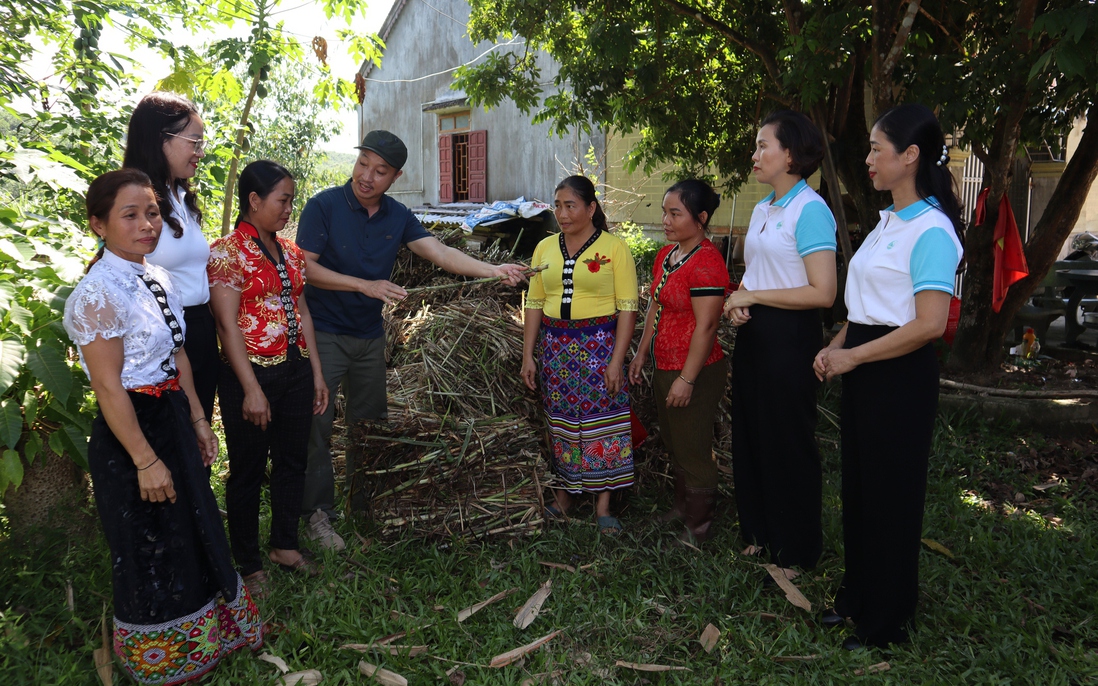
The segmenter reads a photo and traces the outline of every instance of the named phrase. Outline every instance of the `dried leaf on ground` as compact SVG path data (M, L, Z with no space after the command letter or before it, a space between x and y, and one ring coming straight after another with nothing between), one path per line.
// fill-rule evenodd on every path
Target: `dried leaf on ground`
M539 561L539 564L546 567L568 571L574 573L576 572L576 568L574 566L562 563L551 562L543 561Z
M371 652L380 652L395 656L401 656L414 657L425 653L429 650L429 646L419 645L400 645L389 643L380 643L376 642L369 644L360 644L354 643L341 645L340 649L354 650L362 653Z
M776 656L772 659L776 662L799 662L816 660L820 657L819 654L810 654L812 655L798 656L792 656L786 655L780 656Z
M940 543L932 539L922 537L921 542L930 549L944 555L953 560L955 557L949 549Z
M706 653L711 653L719 641L720 635L720 631L711 623L705 627L700 636L699 641Z
M113 653L108 636L106 614L106 606L104 605L103 613L101 617L101 647L97 648L93 651L93 657L97 673L104 686L113 686Z
M258 656L259 660L267 662L275 666L282 674L286 674L289 672L289 668L286 662L281 658L266 652L265 652Z
M614 666L631 669L636 671L653 672L688 671L693 671L686 667L655 664L635 663L617 660Z
M540 609L551 592L551 579L549 579L529 598L516 615L514 622L514 626L520 629L524 629L534 621L540 612Z
M314 686L322 681L323 677L320 671L312 669L303 671L286 674L280 678L275 682L276 686Z
M408 682L406 678L394 672L379 667L364 661L360 661L358 666L360 672L364 675L373 679L384 686L407 686Z
M499 668L510 664L530 653L536 650L562 632L557 630L532 642L518 648L514 649L493 657L490 663L490 667Z
M447 671L447 676L450 682L451 686L464 686L466 679L464 672L455 667Z
M511 595L519 590L517 587L498 593L483 601L467 608L460 610L457 617L459 623L463 622L471 616L487 606Z
M890 664L887 662L881 662L862 669L855 670L854 675L859 676L874 674L890 670Z
M812 613L812 605L796 586L787 578L781 568L776 565L771 563L762 565L780 587L786 593L786 598L791 604Z

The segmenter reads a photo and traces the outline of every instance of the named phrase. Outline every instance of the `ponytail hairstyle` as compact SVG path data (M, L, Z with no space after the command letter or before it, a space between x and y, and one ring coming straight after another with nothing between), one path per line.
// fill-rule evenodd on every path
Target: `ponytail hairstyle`
M760 129L771 124L775 125L776 137L782 148L789 153L792 159L788 173L807 179L818 169L824 155L824 139L818 128L803 114L789 110L777 110L768 115L760 124Z
M918 166L915 179L917 195L922 199L935 198L939 209L945 213L952 223L955 234L963 248L964 244L964 228L961 205L955 190L955 179L948 169L949 156L940 124L931 110L922 104L904 104L888 110L877 119L874 126L884 134L899 154L912 145L919 147Z
M567 188L575 193L586 205L595 204L595 211L591 221L597 229L608 231L608 226L606 216L597 198L594 185L590 179L581 175L574 175L565 178L559 183L554 192Z
M180 238L183 233L182 224L174 215L169 195L179 188L184 189L184 205L200 222L202 217L188 179L175 179L172 188L168 188L170 169L162 146L170 138L169 134L178 134L189 125L192 117L199 117L198 109L193 102L175 93L156 91L143 97L133 111L129 122L123 167L139 169L152 179L163 219L171 227L175 238Z
M702 180L690 178L677 182L667 190L664 194L676 193L682 203L695 221L702 225L705 232L709 235L709 223L720 204L720 196L709 184ZM703 211L706 215L704 221L700 218Z
M268 160L257 160L248 164L241 172L238 181L238 215L235 223L237 227L245 218L249 204L249 198L252 193L256 193L261 199L266 198L283 179L295 179L290 171L278 163Z
M138 169L125 168L105 173L93 180L89 186L85 200L86 211L89 224L93 217L102 222L107 222L120 190L125 187L132 185L150 189L156 194L154 184L146 174ZM100 244L94 257L88 264L85 274L103 255L105 246L100 239Z

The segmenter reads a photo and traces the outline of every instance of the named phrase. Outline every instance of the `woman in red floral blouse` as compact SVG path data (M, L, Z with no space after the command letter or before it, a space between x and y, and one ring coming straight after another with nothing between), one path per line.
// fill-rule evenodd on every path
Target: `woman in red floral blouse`
M695 178L676 183L665 194L663 204L663 230L670 244L658 252L653 269L652 294L638 351L628 370L631 384L643 381L642 371L651 353L655 363L653 385L662 439L670 457L675 475L675 498L673 508L660 518L664 521L686 520L680 539L691 543L707 539L713 516L718 473L712 457L713 423L727 383L727 366L716 335L729 278L724 258L706 237L709 221L719 204L719 197L709 185Z
M226 490L229 533L234 557L253 595L263 595L267 581L260 556L259 521L260 492L268 458L271 462L270 493L272 515L269 559L287 571L315 572L315 568L298 550L298 518L302 500L309 434L313 415L322 413L329 402L318 356L309 354L315 347L315 335L305 299L301 297L305 281L305 258L297 245L276 235L289 221L295 190L294 178L283 166L261 159L246 166L239 178L240 215L234 232L213 243L208 267L212 304L225 361L219 382L220 405L230 467Z

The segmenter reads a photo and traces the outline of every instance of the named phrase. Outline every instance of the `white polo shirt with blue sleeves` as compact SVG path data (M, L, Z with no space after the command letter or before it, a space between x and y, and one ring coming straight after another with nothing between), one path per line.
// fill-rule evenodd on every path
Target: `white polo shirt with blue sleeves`
M956 270L964 251L948 217L939 207L938 201L933 196L914 203L897 212L893 206L881 212L881 221L867 237L850 262L845 292L849 320L854 323L899 327L915 319L915 294L925 290L937 290L953 295Z
M802 179L781 199L774 202L774 191L756 205L753 211L744 245L745 272L741 286L750 291L795 288L810 285L802 258L812 253L825 250L836 251L836 222L831 212L820 196Z

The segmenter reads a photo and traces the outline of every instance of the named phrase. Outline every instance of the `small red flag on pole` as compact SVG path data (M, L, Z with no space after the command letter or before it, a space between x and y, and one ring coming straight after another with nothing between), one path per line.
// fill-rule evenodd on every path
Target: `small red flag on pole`
M992 306L995 312L999 312L1005 299L1010 286L1028 275L1029 271L1016 221L1005 192L1001 198L998 218L995 226L993 247L994 269ZM983 189L979 195L975 211L975 221L977 225L983 223L986 211L986 199L990 189Z

